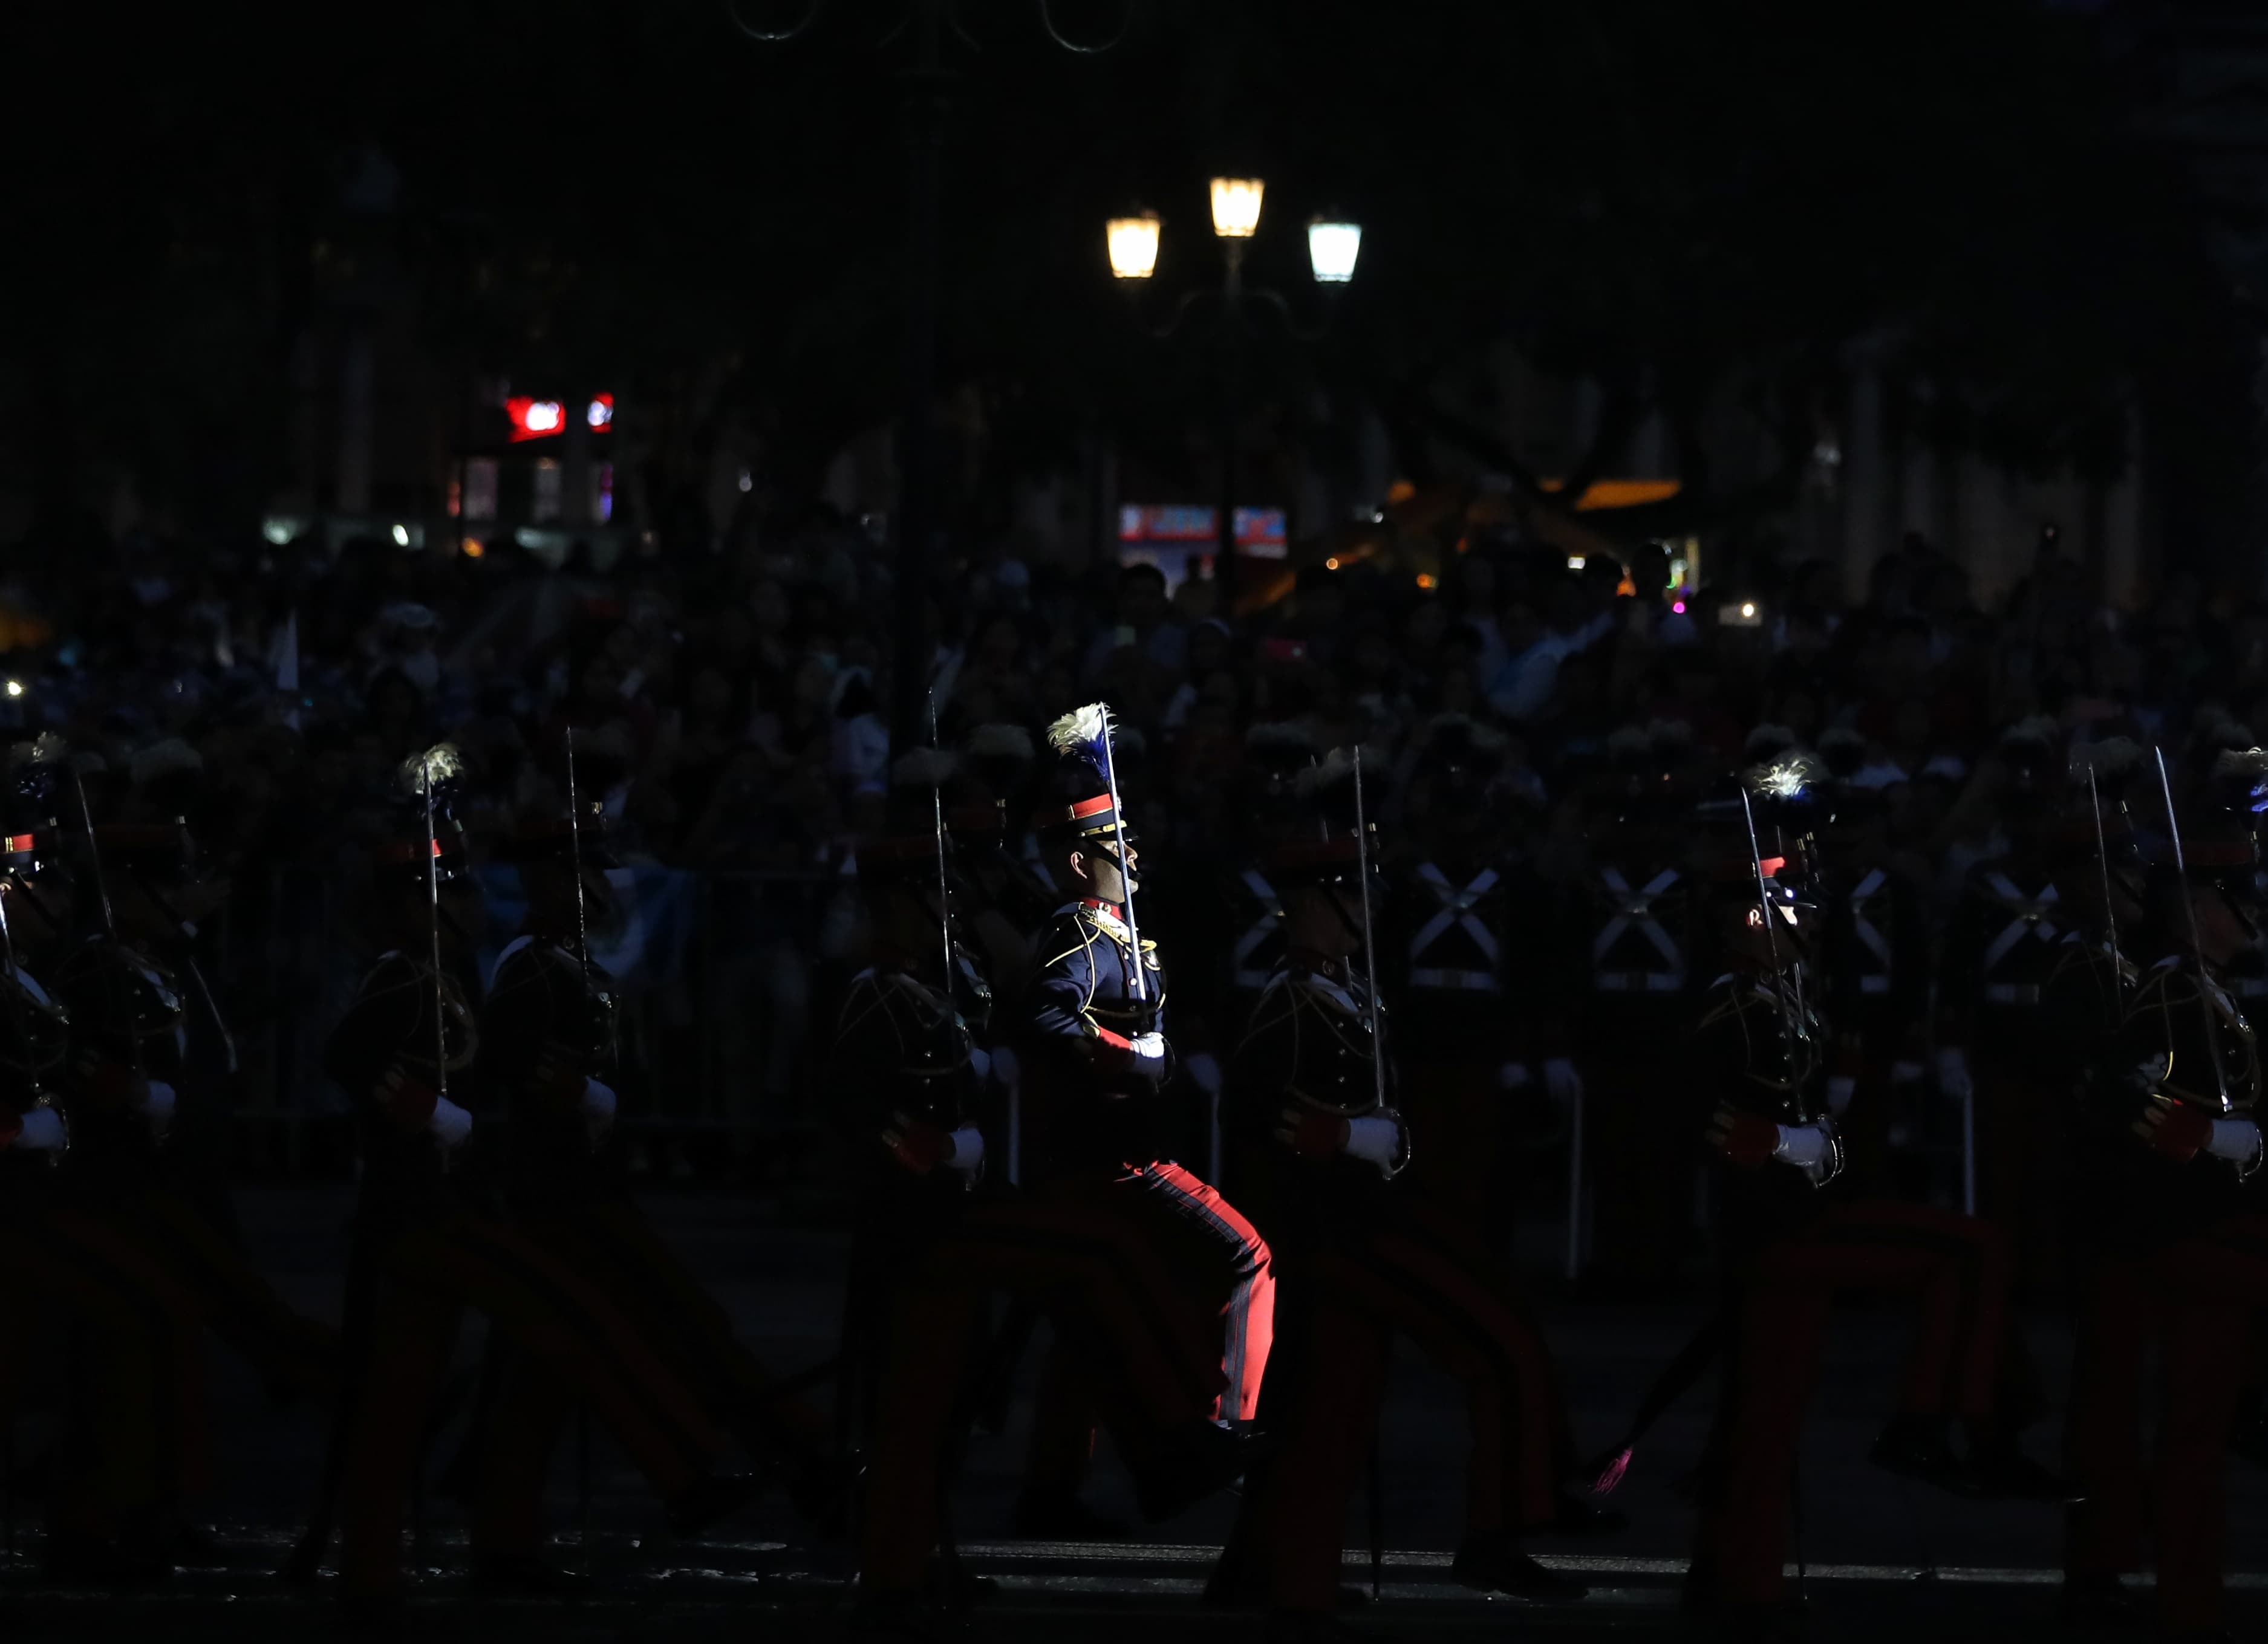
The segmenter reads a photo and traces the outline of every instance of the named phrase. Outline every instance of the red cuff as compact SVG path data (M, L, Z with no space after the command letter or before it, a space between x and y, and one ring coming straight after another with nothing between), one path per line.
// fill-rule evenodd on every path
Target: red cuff
M11 1147L22 1131L24 1115L11 1112L0 1112L0 1150Z
M398 1069L391 1070L376 1088L375 1099L381 1109L406 1130L423 1130L431 1119L440 1097L438 1090Z
M1131 1039L1098 1025L1092 1029L1091 1050L1099 1056L1101 1053L1108 1052L1114 1062L1130 1061L1134 1053Z
M103 1105L122 1106L133 1097L136 1080L134 1070L126 1063L107 1058L91 1056L80 1065L81 1088L90 1098Z

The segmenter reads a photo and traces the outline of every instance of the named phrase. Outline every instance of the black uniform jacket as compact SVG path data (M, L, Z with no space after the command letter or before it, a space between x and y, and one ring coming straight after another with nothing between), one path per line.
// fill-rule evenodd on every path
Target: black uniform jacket
M2214 1117L2256 1114L2260 1077L2252 1029L2225 989L2188 958L2163 958L2132 979L2121 1011L2110 995L2108 958L2098 955L2096 964L2069 972L2058 986L2058 1023L2084 1053L2070 1074L2074 1125L2074 1225L2082 1258L2116 1260L2201 1231L2257 1206L2244 1184L2249 1164L2202 1153L2185 1162L2163 1155L2134 1128L2154 1097Z
M1376 1222L1391 1191L1388 1174L1408 1162L1408 1134L1391 1103L1394 1089L1391 1063L1387 1064L1386 1101L1380 1097L1379 1047L1371 1031L1367 980L1349 966L1336 963L1313 965L1286 964L1258 994L1227 1073L1225 1115L1235 1201L1282 1259L1292 1259L1321 1245L1357 1245ZM1278 1136L1286 1110L1391 1120L1398 1129L1389 1168L1343 1153L1321 1160L1302 1157Z
M347 1093L353 1105L364 1171L359 1208L364 1218L398 1224L467 1208L463 1183L448 1183L441 1149L428 1127L441 1076L436 1067L435 995L431 968L425 960L395 950L380 956L324 1046L324 1069ZM445 968L441 995L441 1055L453 1079L468 1070L476 1049L477 980L468 972ZM453 1086L452 1101L468 1095Z
M1142 943L1140 988L1130 930L1118 907L1089 898L1063 906L1040 938L1035 971L1012 1019L1012 1038L1022 1061L1025 1093L1027 1178L1036 1181L1061 1174L1116 1170L1156 1159L1169 1126L1162 1090L1167 1067L1136 1057L1131 1042L1161 1021L1167 981L1153 943Z
M594 1142L583 1102L588 1081L607 1082L614 1071L615 1027L611 979L601 966L585 965L571 947L546 936L519 937L504 950L482 1011L475 1068L478 1087L488 1099L503 1104L508 1120L505 1154L512 1201L526 1210L566 1207L624 1191L615 1152Z
M1691 1042L1693 1089L1701 1099L1700 1124L1722 1107L1790 1127L1815 1123L1824 1112L1825 1026L1815 1003L1811 976L1803 964L1792 963L1778 976L1746 968L1719 976L1704 993ZM1800 1230L1821 1209L1833 1184L1819 1185L1802 1169L1773 1158L1756 1167L1739 1167L1719 1159L1712 1184L1722 1261L1727 1272L1736 1272L1763 1244Z

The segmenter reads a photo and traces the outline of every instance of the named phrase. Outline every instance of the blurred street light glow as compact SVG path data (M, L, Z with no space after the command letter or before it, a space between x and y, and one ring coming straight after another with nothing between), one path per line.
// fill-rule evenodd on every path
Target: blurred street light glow
M1107 228L1108 248L1113 275L1121 280L1148 279L1153 273L1159 247L1160 227L1159 216L1153 211L1109 220Z
M1246 239L1255 235L1261 212L1264 185L1263 180L1216 177L1211 180L1211 209L1215 234L1225 239Z
M1344 283L1351 280L1359 253L1362 229L1357 224L1318 218L1308 226L1308 246L1314 278L1320 283Z

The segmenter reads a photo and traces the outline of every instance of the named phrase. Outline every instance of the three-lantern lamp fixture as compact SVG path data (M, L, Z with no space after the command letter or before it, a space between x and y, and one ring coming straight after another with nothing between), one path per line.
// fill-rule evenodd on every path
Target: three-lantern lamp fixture
M1108 219L1106 229L1107 247L1113 275L1119 280L1145 280L1154 275L1161 231L1160 217L1152 210ZM1351 283L1359 254L1362 231L1359 224L1335 217L1318 217L1308 225L1307 237L1311 272L1318 283L1336 284ZM1250 239L1256 232L1264 194L1264 181L1257 178L1212 178L1210 187L1212 224L1216 236L1227 240Z

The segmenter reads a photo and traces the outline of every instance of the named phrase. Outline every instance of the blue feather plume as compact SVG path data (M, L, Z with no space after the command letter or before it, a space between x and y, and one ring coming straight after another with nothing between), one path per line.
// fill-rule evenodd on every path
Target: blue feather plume
M1059 755L1084 754L1108 782L1113 776L1112 755L1113 722L1108 705L1098 702L1079 707L1049 724L1046 734L1049 746Z

